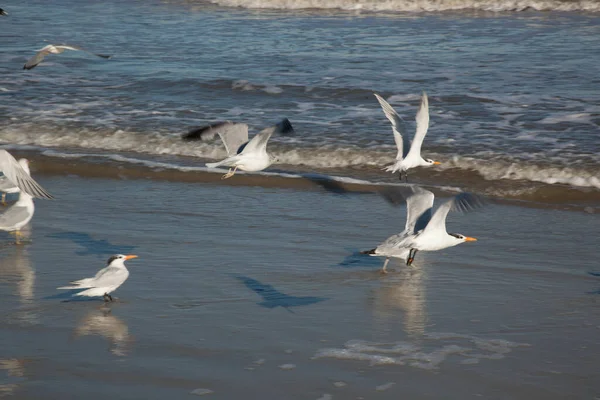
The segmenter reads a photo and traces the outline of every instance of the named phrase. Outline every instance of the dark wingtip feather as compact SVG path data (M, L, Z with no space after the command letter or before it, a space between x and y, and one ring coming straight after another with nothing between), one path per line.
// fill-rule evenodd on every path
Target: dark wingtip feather
M285 118L277 124L277 129L280 134L286 134L293 133L295 132L293 127L289 119Z
M217 135L216 130L210 138L203 138L203 134L213 129L217 129L222 126L231 122L227 121L222 121L224 122L219 122L209 125L207 125L191 129L186 133L181 136L182 139L186 141L199 140L208 140L212 139Z
M464 212L468 212L482 207L488 204L489 201L483 196L467 192L463 192L455 196L452 208L453 211Z

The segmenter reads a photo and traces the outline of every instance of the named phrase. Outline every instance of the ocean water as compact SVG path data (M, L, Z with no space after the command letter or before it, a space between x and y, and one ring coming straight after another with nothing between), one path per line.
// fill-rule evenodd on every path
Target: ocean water
M420 93L426 90L430 99L431 125L423 148L424 156L441 161L442 165L413 175L431 184L460 187L494 196L552 204L576 204L593 210L600 200L600 95L597 90L600 19L597 2L585 1L387 1L217 1L112 1L85 3L61 0L48 4L41 1L26 1L5 5L11 16L0 19L0 141L11 148L27 148L55 157L131 160L130 168L160 160L162 169L180 169L184 164L199 166L226 154L220 142L183 143L179 136L194 127L222 120L246 122L255 133L287 116L297 131L293 136L273 137L268 148L281 162L273 167L290 173L299 169L386 182L398 179L380 170L396 157L391 128L372 93L378 93L389 100L406 122L403 132L412 138ZM48 56L42 64L30 71L21 70L24 62L47 43L68 43L114 57L107 61L78 51Z

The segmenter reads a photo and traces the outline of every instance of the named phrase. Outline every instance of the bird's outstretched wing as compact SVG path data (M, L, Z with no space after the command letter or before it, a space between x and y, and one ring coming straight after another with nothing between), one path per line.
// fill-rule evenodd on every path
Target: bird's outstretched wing
M437 208L430 221L427 225L426 230L441 230L446 233L446 217L450 211L469 212L482 207L487 203L486 199L482 196L466 192L461 192Z
M400 127L402 119L393 108L387 101L377 94L374 94L381 106L386 116L392 125L394 137L395 142L398 150L396 160L401 160L406 157L408 153L410 148L410 144L409 140L400 133Z
M46 55L50 54L50 51L45 47L39 51L25 63L23 69L24 69L28 70L33 68L39 64L43 60Z
M411 146L409 153L414 154L418 157L420 157L421 149L423 141L428 130L429 124L429 118L428 99L427 94L423 92L421 100L420 107L416 115L416 131Z
M293 131L291 124L286 118L275 125L264 129L253 137L246 145L241 151L246 153L255 152L265 150L268 142L270 138L274 133L278 133L287 132Z
M34 197L50 199L54 197L43 188L32 178L27 173L20 165L14 157L7 151L3 149L0 149L0 169L9 180L24 192Z
M435 195L431 192L416 185L407 186L387 187L379 191L380 195L391 204L396 206L401 204L406 203L407 207L407 214L404 233L415 233L425 228L431 219L432 215L432 209Z

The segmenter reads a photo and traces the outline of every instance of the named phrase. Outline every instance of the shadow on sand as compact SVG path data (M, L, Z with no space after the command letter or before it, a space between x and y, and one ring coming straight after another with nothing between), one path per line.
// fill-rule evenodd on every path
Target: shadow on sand
M70 240L84 248L74 253L81 256L89 255L96 255L101 256L117 254L126 254L131 253L136 246L131 246L115 245L103 239L99 240L93 239L89 234L78 232L61 232L48 235L47 237Z
M253 291L265 300L256 304L266 308L271 308L282 307L291 312L290 308L293 307L305 306L317 303L329 299L327 298L308 296L291 296L277 290L272 286L268 284L265 284L255 279L244 276L234 276L239 280L249 289Z

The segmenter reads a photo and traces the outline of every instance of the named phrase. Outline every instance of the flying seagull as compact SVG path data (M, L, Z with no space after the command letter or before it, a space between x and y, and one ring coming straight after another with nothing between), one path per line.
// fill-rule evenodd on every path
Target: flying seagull
M7 151L3 149L0 149L0 172L3 173L6 180L5 183L8 188L15 186L19 188L22 191L33 197L49 199L53 199L53 196L38 184L34 179L30 177L29 166L29 162L25 159L21 159L18 161Z
M29 70L35 67L43 60L46 55L51 54L58 54L62 53L66 50L83 51L90 54L107 59L111 58L111 55L107 55L92 53L83 49L79 47L67 45L48 45L43 48L37 51L36 55L29 59L24 65L23 69Z
M67 286L56 288L58 289L77 290L81 289L81 291L73 295L77 296L96 297L103 296L105 302L114 301L110 294L123 284L129 276L129 272L124 264L126 260L137 258L137 255L128 255L118 254L109 258L106 267L102 269L93 277L70 282L72 286Z
M377 94L374 94L381 106L387 118L391 122L395 141L398 151L397 150L396 160L394 164L385 168L385 170L394 173L400 170L400 179L402 179L402 173L404 173L407 182L407 171L412 168L424 166L438 165L442 163L429 159L423 159L421 155L421 147L429 126L429 120L428 99L427 94L423 91L419 110L416 115L416 131L411 145L406 136L401 134L399 130L402 119L388 102Z
M279 134L294 131L288 119L284 119L274 126L265 129L258 133L250 140L248 140L248 126L244 124L227 122L216 125L203 130L197 135L208 137L216 132L224 143L228 156L227 158L219 162L205 164L209 168L216 168L222 166L227 166L231 168L228 173L223 175L222 179L227 179L234 175L238 168L245 171L259 171L263 170L276 161L266 151L267 144L272 134L277 133Z
M446 233L446 217L450 211L468 212L485 205L483 198L477 195L465 192L461 192L444 203L433 213L434 193L416 186L403 187L399 187L383 189L380 193L386 200L395 205L400 204L402 200L406 201L407 207L407 216L405 228L401 233L391 236L374 249L363 252L363 254L387 257L381 271L385 273L390 257L406 259L406 264L411 266L417 251L435 251L458 245L463 242L476 241L477 239L456 233Z

